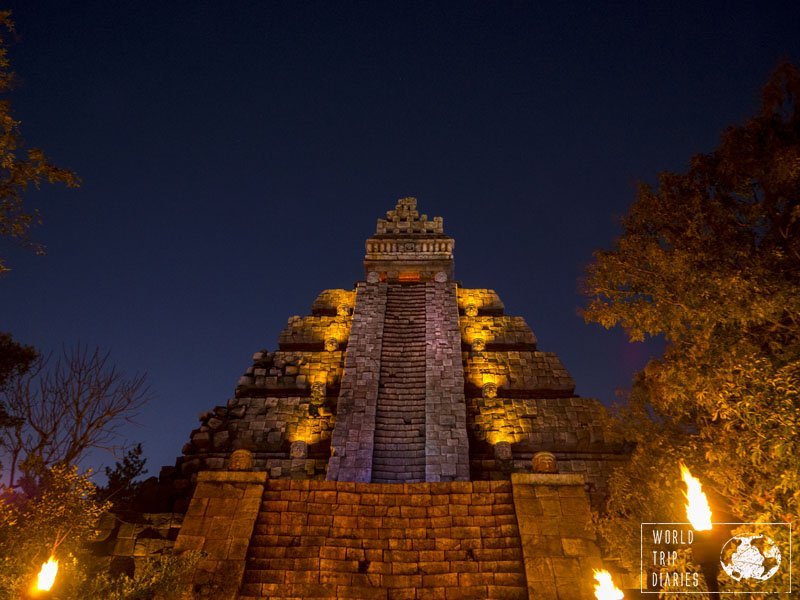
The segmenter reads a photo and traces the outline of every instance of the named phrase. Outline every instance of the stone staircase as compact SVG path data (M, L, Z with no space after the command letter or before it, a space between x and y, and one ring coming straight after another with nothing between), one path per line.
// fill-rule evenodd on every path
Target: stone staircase
M287 480L270 480L267 485L251 540L239 600L334 598L393 600L449 599L454 600L489 599L521 600L529 598L520 538L510 481L491 481L389 484Z
M388 289L382 344L380 374L376 414L372 468L372 483L425 482L425 450L426 336L425 284L389 284Z

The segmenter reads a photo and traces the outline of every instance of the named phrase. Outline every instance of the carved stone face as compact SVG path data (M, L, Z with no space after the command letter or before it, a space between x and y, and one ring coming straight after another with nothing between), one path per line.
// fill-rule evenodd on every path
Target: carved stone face
M476 352L484 352L486 344L482 338L475 338L472 343L472 350Z
M482 394L484 398L495 398L497 395L497 384L489 382L484 384L482 388Z
M533 471L536 473L557 473L558 471L556 458L551 452L537 452L532 459Z
M308 452L308 446L306 442L298 440L292 443L290 447L290 458L307 458Z
M331 352L338 350L339 346L339 341L335 338L329 338L325 340L325 350Z
M228 470L235 471L247 471L252 469L253 461L253 455L251 451L244 449L238 449L231 453Z
M311 398L312 402L316 403L320 403L325 400L326 392L326 384L323 382L314 382L311 386Z
M344 304L341 304L337 306L337 315L340 316L348 316L350 313L350 309L348 305Z
M466 316L473 317L478 315L478 310L477 306L473 303L472 303L465 305L465 314Z

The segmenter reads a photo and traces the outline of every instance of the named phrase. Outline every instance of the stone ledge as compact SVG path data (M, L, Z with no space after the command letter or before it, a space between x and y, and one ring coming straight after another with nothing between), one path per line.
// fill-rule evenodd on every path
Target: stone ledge
M555 486L562 485L578 485L582 486L586 484L586 477L582 474L560 474L538 473L511 473L511 479L512 485L522 484L543 485Z
M269 479L267 471L202 471L198 473L197 482L216 482L239 483L265 484Z

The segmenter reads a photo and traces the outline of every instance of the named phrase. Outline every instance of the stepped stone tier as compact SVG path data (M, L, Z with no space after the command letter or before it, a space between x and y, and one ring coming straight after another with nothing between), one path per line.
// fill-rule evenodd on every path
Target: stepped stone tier
M444 234L442 219L419 214L414 198L404 198L378 222L375 234L366 241L365 278L352 289L325 290L315 299L309 316L292 316L279 337L277 351L259 351L237 385L234 399L203 414L175 467L162 471L162 480L172 479L174 490L194 491L176 547L206 551L196 582L213 597L270 598L592 598L590 565L600 564L589 517L590 504L601 507L608 471L626 457L620 442L607 438L602 426L603 407L596 401L574 395L575 383L555 354L538 350L536 337L522 317L505 315L503 303L493 289L467 289L454 280L453 239Z

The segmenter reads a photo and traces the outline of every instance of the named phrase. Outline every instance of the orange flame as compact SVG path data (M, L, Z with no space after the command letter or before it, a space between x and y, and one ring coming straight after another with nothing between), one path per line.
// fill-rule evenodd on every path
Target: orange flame
M700 481L694 477L685 465L681 463L680 466L682 478L687 487L687 491L683 494L687 498L686 511L687 517L695 530L700 531L708 530L712 529L711 514L711 510L706 496L702 489Z
M624 596L623 592L614 585L611 575L607 570L601 569L594 569L593 571L594 577L597 582L594 588L596 600L622 600Z
M49 591L53 586L58 570L58 560L51 556L42 566L37 578L37 591Z

